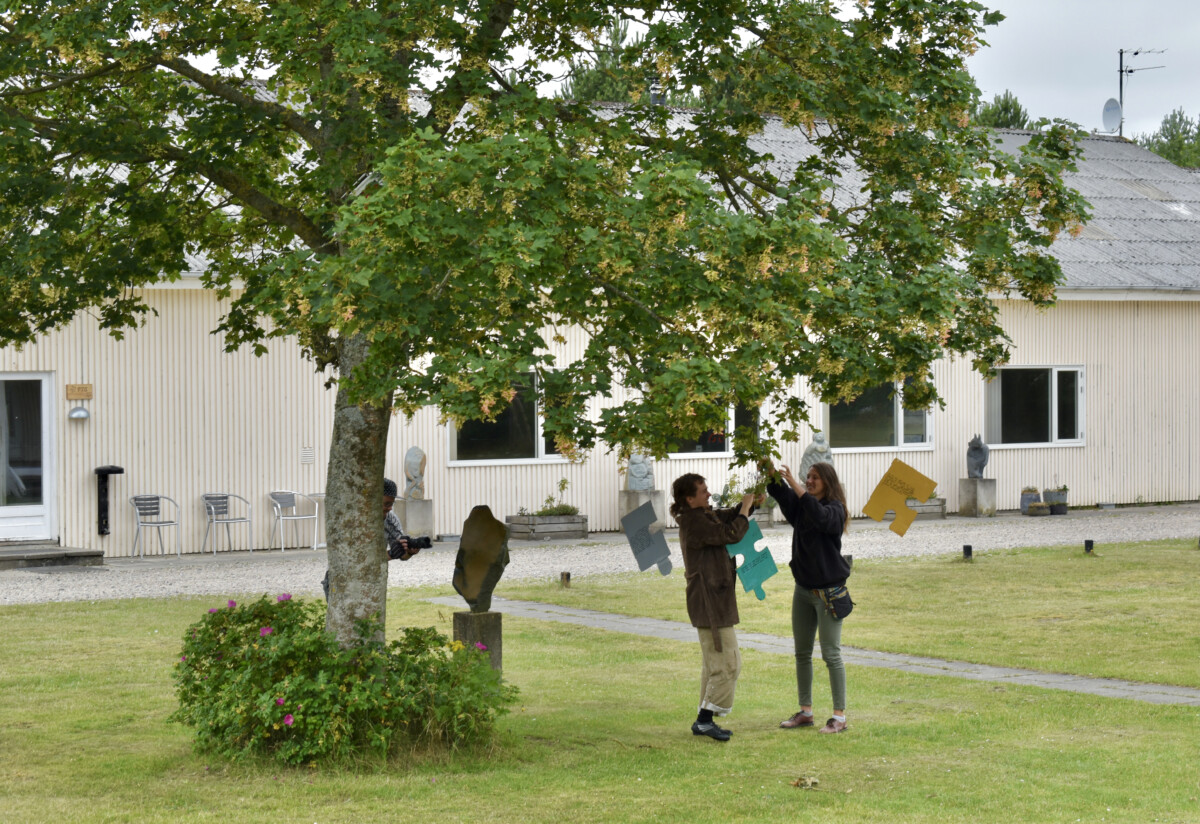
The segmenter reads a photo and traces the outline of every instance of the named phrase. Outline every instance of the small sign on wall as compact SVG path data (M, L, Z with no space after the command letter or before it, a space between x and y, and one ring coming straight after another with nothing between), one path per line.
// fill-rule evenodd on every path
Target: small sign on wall
M77 400L93 400L93 384L67 384L65 388L66 400L74 401Z

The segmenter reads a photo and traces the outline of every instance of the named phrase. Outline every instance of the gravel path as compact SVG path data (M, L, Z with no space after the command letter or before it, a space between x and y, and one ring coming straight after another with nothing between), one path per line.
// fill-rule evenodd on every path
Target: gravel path
M292 550L284 553L261 550L252 554L244 552L141 559L111 559L98 567L54 567L0 571L0 605L171 596L279 593L318 595L326 564L325 551ZM873 521L854 521L842 551L859 559L961 553L963 544L971 544L976 554L995 549L1039 545L1078 545L1091 538L1098 544L1168 538L1200 538L1200 503L1107 510L1078 510L1063 516L1032 518L1007 513L988 519L950 517L944 520L915 522L903 539ZM558 578L560 571L571 571L572 577L638 570L630 549L620 533L596 533L589 540L564 543L513 541L504 580ZM389 585L395 587L449 583L458 545L440 542L408 562L389 564ZM790 527L765 529L765 543L781 566L790 557ZM669 532L673 565L682 570L674 531Z

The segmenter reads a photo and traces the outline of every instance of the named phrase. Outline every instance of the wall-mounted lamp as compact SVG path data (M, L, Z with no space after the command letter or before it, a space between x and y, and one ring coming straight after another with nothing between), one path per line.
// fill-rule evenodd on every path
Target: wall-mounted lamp
M72 420L86 420L90 419L90 414L87 409L81 405L71 409L68 414L68 418Z

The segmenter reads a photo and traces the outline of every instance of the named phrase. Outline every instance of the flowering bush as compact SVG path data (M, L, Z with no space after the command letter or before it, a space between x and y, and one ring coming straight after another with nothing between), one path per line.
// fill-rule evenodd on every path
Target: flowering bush
M179 707L171 719L195 728L198 747L231 757L265 753L289 765L372 753L385 757L404 741L439 741L453 747L480 742L491 736L495 721L516 698L516 688L501 681L484 651L449 640L432 628L409 628L388 644L367 640L355 647L343 650L326 630L323 604L292 599L285 594L272 601L265 596L256 602L209 611L187 630L174 674ZM364 640L381 636L378 626L365 622L359 629Z

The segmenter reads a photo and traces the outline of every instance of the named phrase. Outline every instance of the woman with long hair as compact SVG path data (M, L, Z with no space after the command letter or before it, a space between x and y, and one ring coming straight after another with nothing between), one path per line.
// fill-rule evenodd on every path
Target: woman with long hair
M800 710L781 723L781 727L788 729L814 726L812 690L813 672L812 656L815 639L819 634L822 658L828 668L834 713L819 733L839 733L846 730L846 675L841 653L842 621L852 605L845 585L850 573L850 563L841 555L841 536L847 531L849 518L846 497L832 464L821 462L811 466L803 485L799 484L787 466L781 466L780 477L768 485L767 490L776 500L787 521L793 526L792 558L789 565L795 581L792 605L792 623Z
M716 724L713 716L726 716L731 712L741 659L734 627L739 621L736 599L734 559L727 552L726 545L738 542L745 536L756 500L753 494L744 495L738 508L714 510L709 505L711 495L702 476L689 472L673 482L671 513L679 525L679 537L685 567L687 612L692 625L698 629L702 655L699 713L691 728L694 735L706 736L718 741L728 741L732 733Z

